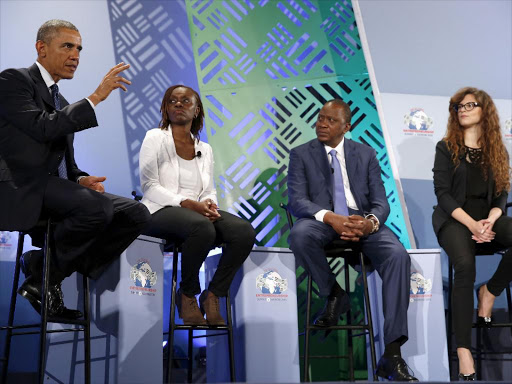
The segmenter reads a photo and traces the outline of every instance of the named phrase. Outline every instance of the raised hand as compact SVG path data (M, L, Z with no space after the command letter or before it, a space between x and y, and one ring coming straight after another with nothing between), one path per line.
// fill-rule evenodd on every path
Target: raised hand
M126 85L130 85L131 81L121 76L120 77L120 73L131 67L129 66L131 65L121 62L109 70L100 83L97 89L87 98L95 105L105 100L110 94L114 89L120 88L127 92Z

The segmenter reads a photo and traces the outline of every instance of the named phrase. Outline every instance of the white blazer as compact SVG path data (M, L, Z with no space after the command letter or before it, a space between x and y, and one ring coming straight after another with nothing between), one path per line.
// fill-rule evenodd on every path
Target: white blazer
M142 203L147 207L151 214L166 206L180 206L181 202L187 198L183 195L178 194L179 174L180 170L178 161L178 157L170 125L166 131L159 128L152 129L147 132L142 145L139 156L139 166L140 178L143 195ZM199 196L199 202L210 198L218 205L216 193L213 182L213 170L214 162L212 148L208 143L198 142L194 138L195 146L195 153L201 152L201 156L196 158L202 182L202 190Z

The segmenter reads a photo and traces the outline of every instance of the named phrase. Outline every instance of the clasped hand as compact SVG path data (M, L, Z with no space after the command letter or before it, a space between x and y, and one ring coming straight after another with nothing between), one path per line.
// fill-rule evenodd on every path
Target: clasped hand
M495 234L492 230L494 222L488 219L481 219L483 220L476 221L470 229L472 233L472 239L479 243L492 242L490 241L494 240Z
M341 240L357 242L362 238L368 236L373 228L373 224L367 219L358 215L342 216L342 215L327 213L326 216L328 215L326 223L329 224L340 236Z
M200 202L191 200L185 200L181 202L181 206L185 208L191 209L204 216L213 222L222 216L218 212L218 206L214 201L210 199L205 200Z

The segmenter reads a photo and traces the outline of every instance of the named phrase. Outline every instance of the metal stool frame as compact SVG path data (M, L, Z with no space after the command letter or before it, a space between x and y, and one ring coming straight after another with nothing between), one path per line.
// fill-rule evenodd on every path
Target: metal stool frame
M197 338L219 336L224 335L228 336L229 361L230 367L230 381L235 382L234 345L232 316L230 295L229 290L226 299L227 325L181 325L175 323L176 315L175 311L176 307L177 278L178 266L178 256L181 252L180 244L175 243L171 245L173 254L172 281L169 320L169 328L167 345L168 351L168 357L166 369L166 383L172 383L173 360L177 360L180 358L174 358L173 348L174 338L174 332L178 330L184 330L188 331L188 353L186 359L188 363L187 376L187 382L192 383L193 353L193 339ZM209 335L199 336L193 336L194 330L205 330L210 331L219 330L224 332Z
M84 303L84 320L73 320L49 317L48 313L50 264L51 254L53 252L52 241L52 223L49 218L46 222L45 244L44 247L42 307L41 310L41 322L34 324L24 324L14 326L14 318L21 266L20 261L23 250L24 238L26 233L22 231L19 232L17 251L11 297L8 321L8 325L0 327L0 330L5 330L7 333L3 356L0 361L4 366L3 372L1 378L1 383L6 383L10 353L11 340L12 336L35 334L40 334L38 372L38 381L40 384L44 383L45 363L46 365L47 333L70 332L84 332L85 382L90 384L90 367L91 363L90 342L90 323L89 300L89 282L87 277L83 275ZM55 323L76 325L81 327L54 330L47 330L48 323ZM18 330L30 329L31 328L40 328L39 330L15 332Z
M318 355L310 356L309 349L310 331L334 331L346 330L348 333L348 340L350 376L349 380L354 381L353 351L352 346L352 338L367 335L369 336L371 361L373 370L373 380L377 382L376 370L377 366L376 362L375 341L373 327L373 322L370 304L368 286L364 256L357 245L346 242L340 240L336 240L325 248L327 257L340 258L344 258L345 280L345 290L350 293L349 273L347 259L356 257L361 265L361 270L363 281L363 285L365 308L367 321L363 324L355 325L351 325L351 314L349 310L347 313L347 325L339 325L328 327L321 327L311 324L312 281L312 276L308 273L307 288L306 311L306 315L304 331L303 379L306 383L310 381L309 372L309 360L312 358L324 359L331 358L347 358L347 356L327 355ZM281 203L280 206L285 210L290 230L293 226L293 221L292 216L285 204ZM364 331L353 335L352 331Z

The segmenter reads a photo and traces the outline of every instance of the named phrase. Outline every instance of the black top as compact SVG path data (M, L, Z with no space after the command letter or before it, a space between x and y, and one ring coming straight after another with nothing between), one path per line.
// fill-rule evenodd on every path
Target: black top
M466 183L466 201L462 207L466 213L476 220L486 218L490 208L487 200L488 188L488 183L484 176L482 165L482 150L466 147L467 176Z
M434 230L437 236L442 226L451 218L451 214L456 208L460 207L464 209L468 195L467 188L469 183L473 189L474 183L468 182L471 163L468 162L465 155L460 159L460 163L457 168L452 159L450 150L444 141L440 141L437 145L433 171L434 175L434 187L438 203L433 215L432 219ZM489 168L487 179L480 178L487 186L487 192L484 197L487 201L487 214L492 207L498 207L504 212L508 194L505 190L500 195L496 197L495 182L492 172ZM475 195L474 190L471 195Z

